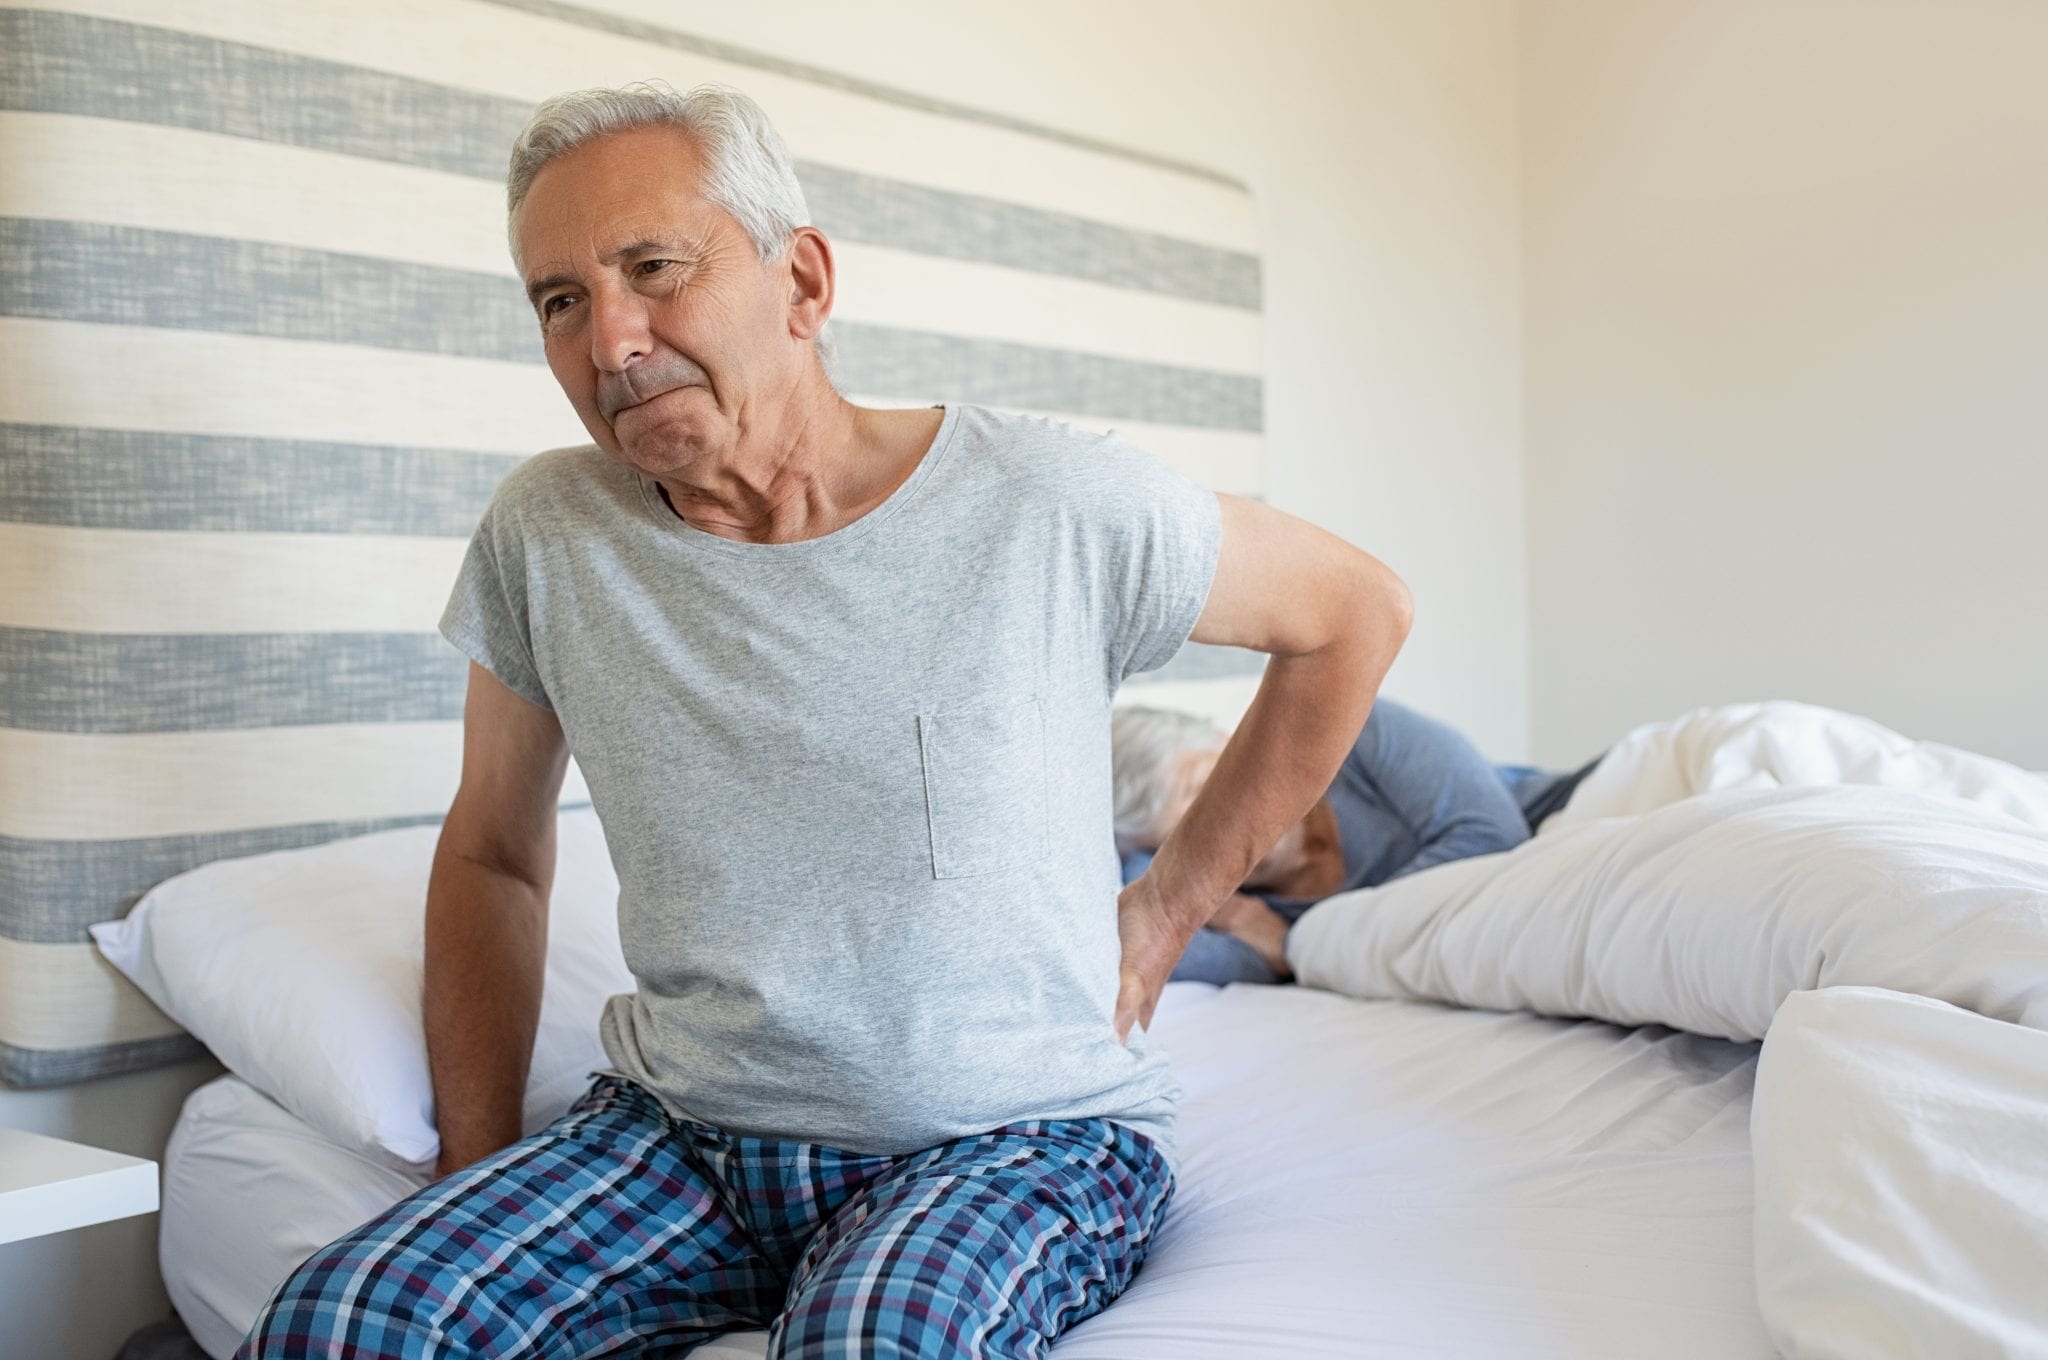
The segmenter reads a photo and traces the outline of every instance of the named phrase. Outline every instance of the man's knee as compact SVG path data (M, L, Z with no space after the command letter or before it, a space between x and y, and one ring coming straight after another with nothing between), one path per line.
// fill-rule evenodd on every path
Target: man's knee
M872 1214L857 1224L828 1226L813 1258L804 1263L773 1336L772 1360L851 1360L855 1357L986 1357L993 1360L1042 1356L1061 1331L1105 1307L1128 1284L1170 1191L1171 1174L1149 1153L1142 1166L1125 1164L1123 1176L1109 1176L1112 1166L1061 1165L1056 1155L1004 1170L985 1166L967 1175L916 1176L878 1191ZM1016 1149L1007 1138L991 1146L1001 1160Z
M530 1327L529 1313L560 1301L565 1287L533 1280L538 1265L529 1248L548 1220L554 1242L574 1234L575 1213L601 1207L635 1182L632 1171L667 1185L661 1174L671 1169L664 1153L652 1165L626 1151L648 1132L651 1116L602 1082L559 1123L431 1184L316 1253L298 1267L263 1309L236 1359L343 1356L379 1357L480 1356L506 1353Z
M292 1360L345 1356L370 1360L490 1354L489 1338L478 1330L476 1315L448 1305L465 1293L465 1282L456 1263L406 1244L418 1231L418 1223L387 1221L365 1228L318 1251L294 1271L260 1313L235 1360Z
M1020 1336L1013 1320L995 1316L996 1301L947 1295L931 1288L903 1288L900 1283L846 1277L793 1299L774 1327L769 1355L772 1360L956 1360L966 1356L996 1360L1043 1355L1047 1337Z

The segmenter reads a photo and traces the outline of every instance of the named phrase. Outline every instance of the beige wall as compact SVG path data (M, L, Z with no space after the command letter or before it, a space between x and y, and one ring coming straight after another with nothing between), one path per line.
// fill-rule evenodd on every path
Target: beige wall
M2048 768L2048 532L2048 5L2029 0L1534 0L1522 21L1527 416L1536 754L1561 761L1598 747L1631 724L1721 700L1786 695L1863 712L1906 731Z

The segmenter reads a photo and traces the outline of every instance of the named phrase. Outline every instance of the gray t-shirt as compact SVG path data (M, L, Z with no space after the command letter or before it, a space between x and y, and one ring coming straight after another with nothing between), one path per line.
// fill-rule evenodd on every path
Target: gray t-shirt
M619 874L621 942L639 990L608 1002L601 1034L616 1071L654 1092L674 1114L733 1131L895 1154L1025 1119L1104 1116L1167 1144L1178 1084L1140 1031L1120 1046L1111 1028L1119 965L1108 736L1111 697L1126 675L1161 665L1187 637L1208 595L1221 537L1216 498L1121 441L1048 422L955 405L913 475L876 509L826 537L781 545L737 542L694 529L675 516L652 483L590 446L539 454L506 477L472 542L441 625L448 639L522 696L555 711L590 790Z

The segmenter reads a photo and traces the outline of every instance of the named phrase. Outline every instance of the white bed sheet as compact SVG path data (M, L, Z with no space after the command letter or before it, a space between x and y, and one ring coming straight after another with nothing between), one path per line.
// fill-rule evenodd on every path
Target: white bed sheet
M1171 986L1155 1022L1184 1084L1180 1192L1146 1267L1122 1300L1057 1343L1055 1360L1235 1360L1253 1357L1488 1357L1572 1360L1746 1360L1774 1355L1754 1299L1748 1121L1757 1048L1653 1028L1639 1030L1396 1001L1365 1002L1299 988ZM408 1178L337 1148L235 1078L224 1078L194 1094L165 1154L162 1265L171 1296L202 1347L226 1357L268 1293L301 1258L414 1188ZM750 1333L699 1349L704 1360L761 1360L761 1337Z

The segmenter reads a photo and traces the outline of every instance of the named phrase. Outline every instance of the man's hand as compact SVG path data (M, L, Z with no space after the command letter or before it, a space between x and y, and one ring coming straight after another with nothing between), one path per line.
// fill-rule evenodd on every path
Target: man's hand
M453 1153L444 1145L437 1159L433 1172L433 1178L437 1180L444 1178L462 1169L479 1158L467 1157L460 1153Z
M1124 888L1119 896L1118 927L1121 946L1121 961L1114 1024L1119 1042L1126 1042L1132 1025L1148 1029L1160 995L1172 970L1201 922L1211 914L1213 904L1173 908L1161 898L1158 882L1148 872Z
M433 1177L437 1180L453 1174L496 1153L517 1139L488 1139L471 1146L458 1146L443 1140L433 1171ZM484 1147L484 1141L493 1145Z

